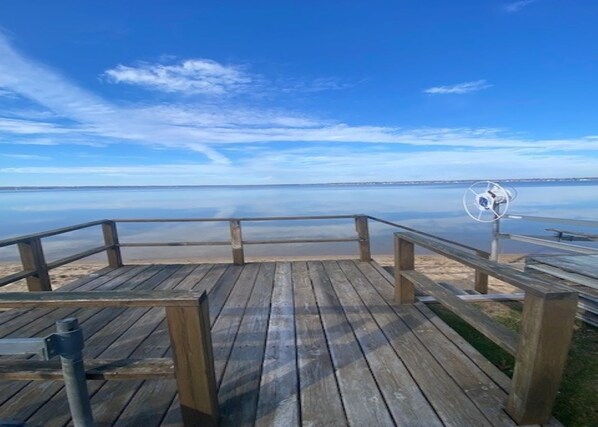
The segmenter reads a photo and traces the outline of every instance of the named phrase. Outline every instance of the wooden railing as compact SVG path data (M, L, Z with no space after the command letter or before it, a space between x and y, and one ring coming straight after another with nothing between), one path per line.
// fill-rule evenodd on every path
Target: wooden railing
M107 252L108 262L111 267L117 267L122 265L115 223L109 220L100 220L28 235L0 241L0 248L17 245L23 269L22 271L0 278L0 287L26 278L29 291L52 291L49 274L50 270L92 255L105 251ZM83 252L50 262L46 262L41 239L101 225L104 238L104 245L87 250Z
M357 242L360 260L369 261L371 257L367 215L329 215L325 216L297 216L221 218L126 219L100 220L0 241L0 248L14 245L18 247L23 270L0 279L0 287L26 278L29 291L52 291L49 271L60 266L106 251L109 267L116 268L123 265L121 248L134 247L210 246L230 246L232 250L232 259L234 264L242 265L245 261L244 245L251 245L319 243L334 243ZM230 240L224 241L189 241L167 242L120 242L117 229L117 223L165 223L168 222L195 223L218 222L229 222ZM242 222L279 221L314 220L337 220L340 219L354 219L356 236L347 238L318 238L250 240L243 239ZM101 226L105 244L52 262L47 263L42 244L42 239L95 226Z
M370 220L404 230L416 233L422 236L429 237L434 239L465 250L472 251L480 257L487 259L490 259L490 253L486 251L467 245L427 233L407 226L372 216L367 216ZM481 271L475 269L474 288L478 293L487 294L488 290L488 275Z
M217 393L210 328L208 299L205 291L201 295L188 291L130 291L60 292L24 292L0 294L0 308L131 307L164 307L173 355L172 359L157 359L85 360L87 379L98 380L135 380L165 378L176 378L181 409L185 427L198 425L217 426L219 417ZM33 360L3 360L0 366L0 380L37 380L60 379L62 370L56 363Z
M395 302L401 304L412 303L416 300L415 286L431 295L507 351L515 356L516 363L506 408L507 412L520 424L541 424L549 420L561 379L571 341L578 295L569 288L556 284L550 284L536 279L511 267L499 264L436 239L410 232L395 233ZM520 335L498 323L423 274L414 269L414 245L420 246L519 288L525 291L522 320L522 330Z
M118 247L150 247L173 246L231 246L233 262L235 264L244 264L244 245L290 244L313 243L330 243L357 242L361 261L367 261L371 259L368 225L368 217L364 215L328 215L326 216L307 216L261 217L221 218L139 219L115 219L114 223L146 223L151 222L155 223L172 222L228 222L230 229L230 241L190 241L168 242L149 242L133 243L121 242ZM340 219L351 219L355 220L356 238L318 238L251 240L243 239L242 222L283 221L310 220L337 220Z

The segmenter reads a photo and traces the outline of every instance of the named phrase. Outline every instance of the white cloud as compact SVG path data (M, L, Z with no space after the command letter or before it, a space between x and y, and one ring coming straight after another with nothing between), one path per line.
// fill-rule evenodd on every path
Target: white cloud
M17 180L19 176L34 180L36 176L44 176L48 185L70 182L117 184L124 182L131 184L259 184L374 181L512 178L515 173L521 178L585 176L595 175L595 159L583 154L553 154L541 152L523 152L506 149L499 149L468 151L449 149L426 152L404 152L387 149L351 151L342 146L322 146L290 149L264 149L246 156L233 165L192 163L186 164L175 164L61 167L49 166L39 167L35 166L0 168L0 175Z
M37 155L25 154L14 154L2 153L0 156L8 158L10 158L22 160L46 160L50 159L49 157Z
M421 128L413 129L368 125L354 126L336 121L278 109L240 106L230 102L190 102L186 99L168 104L125 105L107 100L77 86L55 71L23 56L0 34L0 86L32 101L37 109L14 111L10 117L0 117L0 144L35 144L44 145L75 144L99 147L111 144L132 143L163 149L181 149L204 154L210 161L190 155L189 160L194 165L174 165L80 169L66 168L2 169L1 174L18 176L33 175L77 175L77 182L92 183L93 174L112 177L118 185L124 176L139 184L218 183L314 182L321 181L387 180L480 177L479 165L486 165L492 160L492 171L508 171L500 176L578 176L595 174L595 154L598 150L598 136L559 139L534 139L497 129L485 128ZM429 93L464 93L473 87L488 86L484 80L428 89ZM305 151L288 151L288 145L277 142L311 143ZM426 147L407 154L402 146ZM585 157L575 152L584 150ZM320 149L325 144L329 150ZM223 149L226 144L231 150Z
M520 11L522 9L536 2L538 0L520 0L518 1L512 2L506 5L505 6L505 10L509 13L516 13Z
M465 94L482 90L493 86L489 84L484 80L476 80L452 85L440 86L432 87L424 90L424 93L431 94Z
M254 82L254 78L237 67L228 65L223 65L215 61L207 59L189 59L175 65L151 64L143 63L135 67L122 65L106 71L105 74L110 82L131 84L171 93L214 95L221 95L235 93L245 90L250 84Z

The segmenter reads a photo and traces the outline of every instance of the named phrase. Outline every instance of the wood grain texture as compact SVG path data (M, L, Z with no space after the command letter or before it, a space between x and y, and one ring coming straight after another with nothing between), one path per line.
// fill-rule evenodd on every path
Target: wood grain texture
M577 304L577 294L572 294L568 299L550 300L531 294L526 294L523 310L521 340L517 354L512 386L507 405L507 412L520 424L543 423L550 419L552 407L559 387L571 341Z
M345 315L335 292L321 262L308 262L309 272L317 302L319 307L330 354L335 370L348 422L352 425L392 425L393 421L388 411L383 397L369 368L368 364Z
M174 365L172 359L93 359L85 361L85 374L87 380L120 380L174 378ZM61 363L57 358L49 361L31 360L5 360L0 365L0 380L63 380L63 373Z
M207 290L210 303L209 317L204 313L203 323L211 325L216 386L224 425L455 425L511 425L511 419L503 409L510 383L507 378L422 304L393 306L394 279L375 262L340 261L231 265L185 265L108 268L96 276L66 287L71 290L154 291L169 290L199 293ZM53 321L74 314L81 321L86 338L85 358L93 364L116 359L124 366L104 367L88 385L99 425L180 426L183 422L176 379L139 379L136 375L171 375L167 366L172 349L163 307L72 307L59 308L19 309L0 314L0 336L41 336L53 332ZM0 418L16 418L32 425L65 426L70 420L62 381L0 382ZM126 381L106 381L101 378L130 378ZM142 360L129 366L122 359Z
M301 418L303 425L312 426L345 426L347 423L333 366L328 350L319 309L315 297L306 262L293 262L292 267L292 276L294 293L296 337L297 343L297 357L300 391Z
M106 250L108 263L110 267L115 268L121 267L123 264L120 247L119 246L119 241L116 224L114 221L108 221L102 224L102 229L104 240L104 244L110 248Z
M260 267L256 281L248 303L223 376L219 392L221 407L221 425L226 426L238 426L253 425L255 420L262 366L264 356L275 267L274 263L263 263Z
M487 294L488 290L488 275L480 270L475 269L474 278L474 289L478 292L482 294ZM484 251L476 251L476 254L480 257L488 260L491 255Z
M297 374L293 290L290 263L276 263L270 314L260 386L255 425L260 426L285 425L285 426L298 425L300 421L299 406L299 393L297 380Z
M527 292L555 299L561 298L568 298L570 291L567 287L557 284L547 284L509 266L491 261L452 246L445 244L433 239L424 237L414 233L407 232L394 234L399 238L403 239L443 255L450 259L454 260L519 288Z
M481 332L490 339L513 355L516 354L519 338L517 334L510 329L502 325L474 307L462 301L459 297L430 279L422 273L415 271L402 271L400 274L404 276L413 283L428 294L432 295L441 303Z
M374 267L376 263L358 264L359 269L371 284L371 287L361 286L354 287L357 291L394 349L405 365L438 416L445 425L463 426L476 425L491 425L459 385L455 382L447 368L438 362L418 337L420 331L418 322L411 322L410 305L404 305L394 306L393 301L393 286L391 282L392 278L385 272L386 276ZM421 326L433 330L431 324Z
M357 288L372 287L353 262L343 261L338 263L334 262L324 262L325 269L330 278L344 312L355 333L357 340L361 347L370 369L387 404L389 411L397 425L424 426L441 426L441 422L404 364L390 345L388 340L357 292Z
M219 411L210 329L208 297L199 300L199 306L177 307L170 306L166 308L166 314L174 361L181 409L183 421L186 426L218 426Z
M46 292L52 290L50 278L48 273L48 269L44 255L41 240L38 238L32 238L18 242L18 248L22 265L24 271L35 271L35 274L26 278L26 282L29 290L39 292Z
M150 291L132 290L119 290L114 292L108 291L100 291L86 292L78 291L58 293L38 292L24 292L4 293L0 294L0 308L42 307L148 307L157 306L161 307L176 306L197 306L199 296L189 292L179 292L171 290Z
M355 225L358 236L358 242L360 258L361 261L367 262L371 261L370 240L369 235L368 220L367 216L360 215L355 217Z
M400 273L403 271L409 271L414 269L414 244L395 235L394 242L394 254L395 260L394 264L395 278L395 282L394 301L399 304L409 304L415 302L415 288L413 283L407 278Z
M230 228L231 242L233 262L236 265L244 265L244 254L242 234L241 224L239 220L231 220L229 224L230 224Z

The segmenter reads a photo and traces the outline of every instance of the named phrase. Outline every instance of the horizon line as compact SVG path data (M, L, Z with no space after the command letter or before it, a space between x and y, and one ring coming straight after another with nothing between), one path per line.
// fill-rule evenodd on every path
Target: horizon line
M464 179L442 180L413 180L391 181L337 182L305 183L252 184L182 184L160 185L80 185L32 186L0 186L0 190L28 190L51 189L119 189L150 188L189 188L222 187L254 187L297 186L327 186L378 185L414 185L437 184L473 183L481 181L506 182L561 182L584 181L598 181L598 177L579 177L577 178L518 178L496 179Z

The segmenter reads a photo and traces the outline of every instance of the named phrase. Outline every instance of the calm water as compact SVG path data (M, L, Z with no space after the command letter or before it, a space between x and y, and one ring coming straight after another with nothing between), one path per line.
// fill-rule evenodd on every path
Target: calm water
M474 222L463 211L461 200L467 184L441 184L437 185L322 186L264 187L233 187L178 189L7 191L0 192L0 239L98 219L111 218L153 218L319 215L365 213L485 249L489 248L491 225ZM516 214L598 220L598 182L579 183L522 183L513 185L520 193L508 212ZM229 240L228 223L179 224L150 224L121 224L118 229L121 241L134 242L147 241ZM247 239L318 237L354 237L352 220L329 221L288 221L243 223L243 235ZM100 231L98 227L43 240L49 261L101 244ZM251 246L246 248L247 255L312 254L356 254L356 243L338 244L322 244ZM126 258L211 257L227 256L230 252L229 247L191 247L193 248L124 249ZM392 228L381 224L370 223L373 253L390 253ZM547 234L544 229L553 225L509 220L503 222L503 232ZM524 251L545 252L550 250L506 242L503 251ZM0 249L0 261L16 260L16 248ZM554 225L567 230L575 227Z

